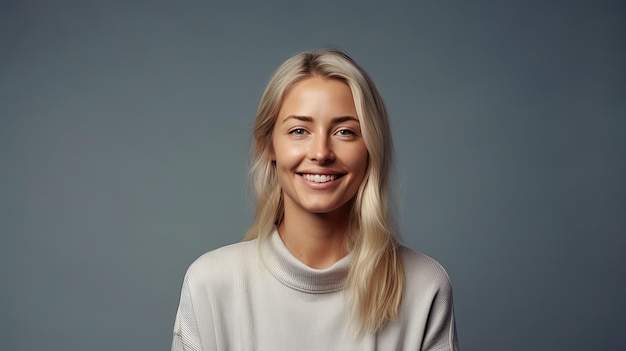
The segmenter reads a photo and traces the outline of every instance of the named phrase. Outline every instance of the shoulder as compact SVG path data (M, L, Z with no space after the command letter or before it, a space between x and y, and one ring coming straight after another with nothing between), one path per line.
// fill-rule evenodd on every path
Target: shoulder
M258 255L256 240L241 242L222 247L208 252L197 258L188 268L185 277L185 282L191 287L204 287L209 284L214 286L218 286L222 283L228 282L233 280L233 278L246 276L254 265L254 257Z
M434 259L424 254L409 249L405 247L400 247L400 254L403 260L405 273L405 297L402 302L401 315L401 321L415 327L415 330L424 330L419 334L422 338L417 345L422 345L422 349L435 350L458 350L454 314L452 289L449 277L445 269Z
M438 292L444 291L451 294L451 281L446 271L442 265L434 259L426 255L403 246L401 246L398 251L403 262L406 280L406 287L409 292L421 291L435 294Z

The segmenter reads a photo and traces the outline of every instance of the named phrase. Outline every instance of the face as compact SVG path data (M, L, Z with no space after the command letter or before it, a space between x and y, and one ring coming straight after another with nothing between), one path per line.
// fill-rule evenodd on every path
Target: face
M274 127L272 139L272 159L276 164L278 179L284 195L285 214L296 213L313 213L318 214L350 210L351 201L355 196L365 176L368 162L368 153L364 142L351 91L348 85L337 80L309 77L293 85L285 95Z

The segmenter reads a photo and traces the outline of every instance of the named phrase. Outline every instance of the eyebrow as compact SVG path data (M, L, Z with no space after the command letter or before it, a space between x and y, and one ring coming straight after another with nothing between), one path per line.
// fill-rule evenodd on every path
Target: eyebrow
M359 119L353 116L338 116L340 117L335 117L330 120L334 124L342 123L350 121L354 121L360 124ZM290 115L285 118L282 123L284 123L290 119L294 119L299 120L305 122L313 122L313 117L307 116L294 115Z

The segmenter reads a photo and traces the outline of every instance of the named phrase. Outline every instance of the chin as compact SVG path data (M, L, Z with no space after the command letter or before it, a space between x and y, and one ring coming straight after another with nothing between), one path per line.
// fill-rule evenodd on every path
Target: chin
M349 203L336 204L338 203L313 204L305 205L304 208L307 212L318 214L328 214L333 212L349 210L350 203Z

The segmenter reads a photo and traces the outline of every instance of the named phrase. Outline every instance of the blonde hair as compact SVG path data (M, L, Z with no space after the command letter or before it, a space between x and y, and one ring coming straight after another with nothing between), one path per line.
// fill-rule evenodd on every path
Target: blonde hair
M281 65L271 78L262 96L256 116L253 133L250 176L256 199L256 217L244 240L268 237L282 218L284 209L281 189L278 182L275 165L271 161L272 132L285 93L295 83L312 76L338 80L347 84L351 89L369 159L366 175L357 193L350 218L346 243L352 254L353 259L346 285L347 291L351 293L350 299L354 325L358 333L377 332L389 321L397 317L404 284L404 271L398 252L398 241L396 237L396 225L391 216L389 182L392 154L392 141L386 109L378 91L368 74L346 54L336 49L322 49L315 51L296 54Z

